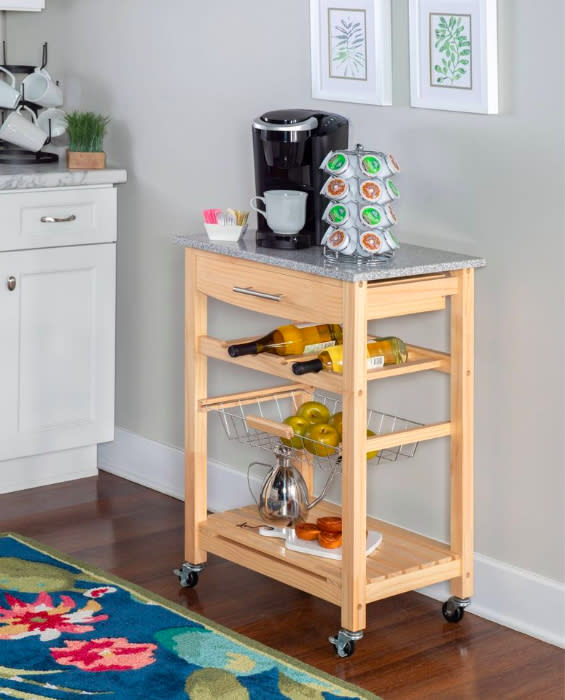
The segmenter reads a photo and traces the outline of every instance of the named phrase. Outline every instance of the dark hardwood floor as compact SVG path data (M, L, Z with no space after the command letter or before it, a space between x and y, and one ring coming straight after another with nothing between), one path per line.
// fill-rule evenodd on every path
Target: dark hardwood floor
M183 560L183 504L174 499L102 472L98 478L92 478L0 496L0 531L11 531L26 535L129 580L228 627L327 672L381 695L386 700L406 700L427 698L451 700L500 699L563 700L565 651L482 619L468 611L460 624L445 623L438 602L413 592L369 605L367 629L352 658L339 659L326 639L340 628L339 608L213 556L195 589L181 589L171 571Z

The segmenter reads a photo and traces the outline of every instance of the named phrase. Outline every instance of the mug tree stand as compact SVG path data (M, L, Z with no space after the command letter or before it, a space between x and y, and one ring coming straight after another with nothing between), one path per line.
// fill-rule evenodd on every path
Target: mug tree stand
M33 152L5 142L0 139L0 164L34 165L57 162L59 158L57 154L43 151ZM2 41L2 66L12 73L28 75L34 72L35 66L8 64L6 41ZM34 111L36 115L41 108L41 106L25 100L25 94L22 90L22 99L20 103L27 106ZM47 64L48 54L48 45L46 41L42 48L42 56L41 69L45 68ZM2 124L7 115L6 113L11 110L2 109L0 112ZM51 143L51 134L50 132L45 145ZM52 124L49 122L50 130Z

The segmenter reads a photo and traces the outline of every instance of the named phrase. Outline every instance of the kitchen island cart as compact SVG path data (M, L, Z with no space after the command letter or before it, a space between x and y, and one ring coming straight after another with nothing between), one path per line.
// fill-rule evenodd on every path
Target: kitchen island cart
M340 656L348 656L365 629L367 603L449 579L452 595L442 608L447 620L459 621L473 591L473 269L485 264L480 258L410 245L401 246L394 259L380 266L329 263L317 246L303 251L280 251L257 248L249 235L237 243L218 243L201 236L178 237L177 242L185 246L186 310L186 401L185 562L177 572L183 586L194 586L210 552L336 604L341 608L341 628L331 640ZM342 560L331 560L287 550L282 540L261 536L256 529L240 526L262 524L255 505L210 515L207 511L207 423L210 410L232 416L239 411L245 424L243 437L284 435L288 427L266 416L260 407L290 397L296 406L312 397L314 391L340 395L343 414L343 434L341 448L342 507L323 500L307 519L339 514L343 522ZM450 543L446 544L367 516L367 451L397 454L404 447L440 437L450 437ZM329 372L305 375L299 384L291 368L296 358L265 354L231 358L226 349L231 342L207 335L207 302L208 296L247 310L287 319L291 322L334 323L343 325L344 362L342 375ZM426 425L399 423L390 431L367 437L367 381L433 370L450 375L450 420ZM410 345L407 363L368 370L366 360L367 322L371 320L443 310L450 315L450 353ZM289 380L285 386L217 397L207 395L207 358L219 359ZM366 529L377 530L384 536L381 546L367 557L365 553ZM314 458L304 456L299 466L312 495ZM311 304L314 298L323 299L324 304Z

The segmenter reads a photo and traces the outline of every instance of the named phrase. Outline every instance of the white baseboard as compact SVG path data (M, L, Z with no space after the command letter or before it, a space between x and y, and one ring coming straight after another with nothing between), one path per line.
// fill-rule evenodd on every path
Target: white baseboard
M476 553L475 558L475 591L469 612L555 645L565 648L565 585L542 576ZM116 428L115 441L99 446L98 455L99 468L179 499L184 500L184 455L181 450L152 441L125 430ZM208 508L212 511L220 511L237 507L249 503L250 498L245 474L224 464L210 461L208 465ZM449 584L445 582L424 588L419 592L439 600L446 600L449 596Z
M96 445L72 449L0 461L0 494L10 493L31 488L93 476L97 475L97 461Z

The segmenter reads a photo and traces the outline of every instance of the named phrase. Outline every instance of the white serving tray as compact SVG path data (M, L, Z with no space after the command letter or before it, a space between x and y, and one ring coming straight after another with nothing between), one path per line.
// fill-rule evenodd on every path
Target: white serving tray
M320 546L317 540L304 540L297 537L294 528L287 527L283 528L260 527L259 534L268 537L277 537L285 540L285 547L290 550L330 559L338 560L342 560L342 547L331 549L324 548ZM366 555L371 554L382 543L382 534L377 531L369 531L367 537Z

